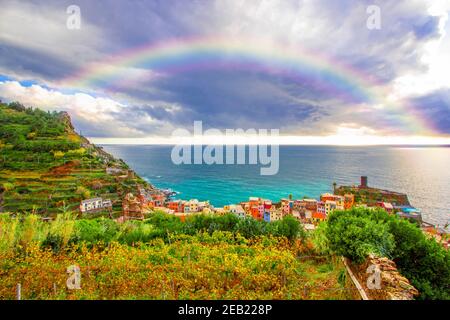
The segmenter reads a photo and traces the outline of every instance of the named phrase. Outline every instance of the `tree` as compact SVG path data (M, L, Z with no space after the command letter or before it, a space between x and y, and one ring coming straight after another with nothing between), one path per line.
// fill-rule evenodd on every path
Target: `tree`
M420 292L420 299L450 299L450 253L433 238L427 238L417 225L395 215L391 215L380 209L374 210L366 208L354 208L347 211L333 211L319 232L325 233L326 239L319 239L320 249L324 250L323 245L328 245L330 250L336 254L343 255L357 262L362 262L371 253L380 256L388 257L396 263L399 270Z
M286 237L292 242L300 236L302 240L306 238L306 233L301 226L299 221L291 215L287 215L281 220L270 223L267 227L269 231L267 232L276 236Z
M389 228L386 224L378 223L372 220L367 216L361 216L352 212L360 210L359 208L351 211L335 211L330 215L327 223L326 234L331 250L337 254L345 256L358 263L363 262L369 254L389 257L394 247L394 241L393 237L389 232Z

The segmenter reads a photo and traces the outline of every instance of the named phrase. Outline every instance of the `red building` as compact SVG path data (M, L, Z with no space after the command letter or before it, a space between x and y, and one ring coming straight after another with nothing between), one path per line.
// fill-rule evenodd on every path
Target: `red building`
M184 207L181 201L177 200L179 201L170 201L167 205L167 207L175 212L184 212Z
M387 202L377 202L376 206L383 209L387 212L392 214L394 209L392 204Z

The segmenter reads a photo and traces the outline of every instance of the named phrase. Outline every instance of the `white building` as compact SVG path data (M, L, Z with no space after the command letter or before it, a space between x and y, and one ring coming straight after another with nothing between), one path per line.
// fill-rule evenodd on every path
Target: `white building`
M101 198L95 198L91 199L83 200L80 205L80 210L82 213L87 212L100 210L110 208L112 207L112 203L111 200L104 200Z
M227 211L238 216L239 217L244 218L246 214L245 211L241 205L228 205L230 206L226 206L227 208L226 212Z

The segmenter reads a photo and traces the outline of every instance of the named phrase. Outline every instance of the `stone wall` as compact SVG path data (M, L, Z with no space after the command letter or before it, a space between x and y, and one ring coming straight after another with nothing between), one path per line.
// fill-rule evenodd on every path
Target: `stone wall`
M397 269L395 262L387 258L383 258L372 256L370 256L365 263L358 265L349 262L350 267L366 293L370 300L412 300L419 294L418 290L411 285L408 279L401 275ZM374 269L378 268L381 282L380 283L380 289L373 288L374 282L372 282L372 288L368 288L368 279L373 280L375 277ZM371 264L375 266L370 269ZM369 269L370 272L366 271Z

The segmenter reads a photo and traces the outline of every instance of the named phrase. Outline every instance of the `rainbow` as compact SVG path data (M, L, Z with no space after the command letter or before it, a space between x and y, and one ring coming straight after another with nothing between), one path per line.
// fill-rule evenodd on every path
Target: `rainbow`
M401 118L401 126L416 134L434 134L433 125L427 122L417 113L416 108L406 101L391 101L387 100L389 93L384 85L374 77L342 63L319 52L315 52L287 44L282 44L260 39L246 39L235 37L220 37L216 36L179 39L138 47L110 57L99 63L89 64L70 77L62 80L61 85L65 87L81 87L88 88L94 85L108 88L126 82L130 71L137 70L149 70L153 73L158 74L177 73L192 70L218 68L235 68L249 70L256 70L279 75L298 81L311 81L320 90L331 93L339 99L356 105L370 107L380 107L395 114L397 119Z

